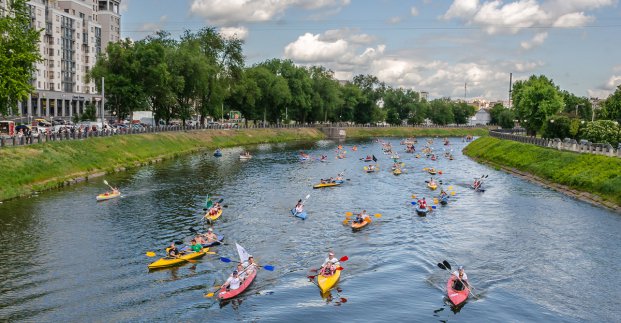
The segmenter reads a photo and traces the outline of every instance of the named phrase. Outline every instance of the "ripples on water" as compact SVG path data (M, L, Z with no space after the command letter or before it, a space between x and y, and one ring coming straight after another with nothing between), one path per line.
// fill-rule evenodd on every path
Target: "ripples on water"
M227 149L219 160L209 153L193 155L105 177L123 190L123 198L96 204L94 196L106 189L100 180L0 204L0 256L6 261L0 262L0 320L49 322L68 321L292 321L428 321L443 320L484 321L616 321L618 316L618 303L609 287L620 285L621 255L618 246L621 217L473 162L459 153L464 145L458 138L450 141L456 159L433 162L404 153L397 139L389 139L406 163L407 173L397 177L389 173L390 160L382 154L378 143L360 141L357 153L349 149L345 160L335 160L334 141L251 146L254 158L246 162L236 159L242 148ZM236 258L234 242L242 243L261 263L277 266L275 272L261 271L251 288L241 298L222 305L202 295L226 278L233 268L211 256L177 268L148 272L145 265L158 258L148 258L143 254L150 249L161 254L163 246L190 235L189 227L199 228L203 202L207 193L224 196L224 216L215 225L216 231L224 234L229 245L218 247L219 254ZM473 298L456 314L442 300L448 274L435 266L444 259L464 265L479 297ZM350 257L332 300L322 298L317 288L305 278L309 268L319 266L329 249ZM425 218L415 216L410 195L433 197L423 181L430 177L421 168L433 166L445 173L438 177L456 190L447 207L440 207ZM346 212L363 210L383 215L364 230L354 233L341 223ZM311 185L344 170L349 180L339 188L312 190ZM376 155L383 169L379 173L363 174L360 158L372 153ZM302 221L287 213L297 200L307 195L308 220ZM297 161L296 153L301 150L331 157L327 163ZM473 178L488 175L486 193L476 193L466 188ZM438 139L434 146L440 153L445 148Z

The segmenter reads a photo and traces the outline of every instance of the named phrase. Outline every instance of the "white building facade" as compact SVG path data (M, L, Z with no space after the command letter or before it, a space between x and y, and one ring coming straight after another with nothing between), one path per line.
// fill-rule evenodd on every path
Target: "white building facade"
M95 65L98 55L104 53L109 42L117 42L120 38L120 0L29 0L28 5L30 10L31 26L42 31L40 37L39 49L43 60L36 64L36 72L33 76L34 91L26 101L19 104L17 115L30 118L39 117L50 119L62 118L67 119L83 113L87 102L92 102L97 107L97 115L101 116L102 95L96 91L95 83L102 80L87 80L87 74Z

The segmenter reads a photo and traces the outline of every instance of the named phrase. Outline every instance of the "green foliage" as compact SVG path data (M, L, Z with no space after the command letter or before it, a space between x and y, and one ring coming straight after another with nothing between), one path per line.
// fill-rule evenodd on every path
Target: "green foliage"
M468 156L495 164L524 171L553 182L568 186L577 190L596 194L621 206L621 202L621 159L614 157L566 152L490 137L482 137L471 143L464 149L464 153Z
M515 116L514 112L512 109L508 109L502 108L505 109L499 113L498 118L498 125L502 127L504 129L510 129L514 127L515 123L514 124Z
M563 110L566 114L571 115L575 118L586 120L590 120L592 111L592 105L588 98L584 97L579 97L565 90L560 92L562 96L565 105Z
M609 120L596 120L596 121L588 123L585 128L582 137L583 138L595 143L608 143L616 147L621 141L621 127L618 122Z
M474 116L476 112L476 108L464 102L457 103L452 103L452 110L454 118L454 122L457 124L467 124L470 117Z
M562 139L571 137L570 131L571 127L571 120L569 117L562 115L553 115L542 127L542 137L547 138L557 138Z
M527 81L519 81L514 84L512 95L515 110L519 120L522 125L530 134L534 134L538 132L549 117L559 112L564 106L563 99L558 89L553 82L543 75L539 76L532 75Z
M454 118L452 106L452 102L447 98L442 98L430 101L430 107L429 118L434 124L441 125L445 125L449 124L454 123Z
M500 115L503 111L507 110L502 103L497 103L493 105L489 112L490 114L490 124L495 125L500 125Z
M25 0L13 0L11 1L5 1L7 12L0 13L0 114L7 114L17 106L17 102L27 98L33 89L31 82L32 75L36 72L35 63L41 61L41 57L39 49L40 30L36 30L30 27L30 22L29 11Z
M611 120L616 120L617 122L621 122L621 84L616 89L614 93L612 94L603 102L602 106L601 117Z
M80 116L80 120L83 121L95 121L97 117L96 114L96 109L95 105L91 102L87 102L85 106L84 113Z
M463 137L468 135L477 136L488 136L488 129L484 127L476 128L442 128L424 127L420 128L412 127L378 127L372 128L364 127L346 128L348 138L362 138L385 137L449 137Z

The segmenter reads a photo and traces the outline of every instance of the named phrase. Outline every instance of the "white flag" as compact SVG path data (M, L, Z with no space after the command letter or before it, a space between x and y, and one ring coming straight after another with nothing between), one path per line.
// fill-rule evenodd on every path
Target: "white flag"
M240 262L243 263L247 261L250 256L250 254L241 246L237 243L236 244L237 250L240 258Z

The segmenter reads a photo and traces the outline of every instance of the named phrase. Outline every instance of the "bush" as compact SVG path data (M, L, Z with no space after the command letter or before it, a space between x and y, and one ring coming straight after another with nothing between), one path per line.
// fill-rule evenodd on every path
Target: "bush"
M542 137L547 138L557 138L562 139L570 137L571 121L567 116L555 115L549 118L547 122L543 124L541 131Z
M499 125L504 129L510 129L514 127L514 122L515 116L513 111L508 109L504 110L498 114L498 125Z
M595 143L608 143L616 147L621 141L621 127L616 121L606 120L596 120L598 121L590 122L587 124L582 137L583 138Z

